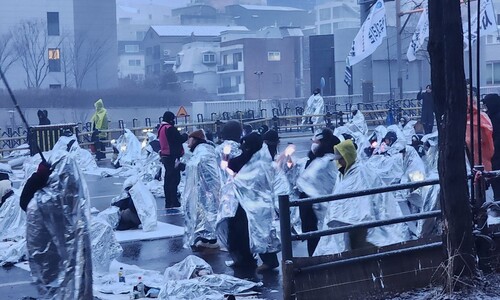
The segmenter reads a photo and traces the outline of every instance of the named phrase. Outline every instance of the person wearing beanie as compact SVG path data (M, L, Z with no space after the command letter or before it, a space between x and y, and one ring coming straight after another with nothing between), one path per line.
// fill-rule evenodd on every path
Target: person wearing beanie
M376 194L378 195L363 196L328 202L326 213L322 229L352 225L364 222L400 217L402 214L396 201L385 194ZM382 246L404 241L407 233L407 228L401 224L397 224L369 229L357 229L344 234L322 237L318 245L314 255L322 255L342 252L348 250ZM341 194L370 189L383 186L382 180L375 172L371 171L363 164L359 163L356 148L351 140L346 140L334 146L334 158L337 162L338 174L332 194Z
M333 159L334 146L341 142L330 129L324 128L316 133L312 139L311 149L308 154L304 169L300 171L299 177L297 179L296 185L300 193L299 198L317 197L330 194L335 184L337 173ZM318 230L321 226L325 214L324 205L301 205L299 209L302 231L307 232ZM308 254L312 257L320 238L316 239L308 239L307 244Z
M271 156L274 161L274 159L277 153L277 149L279 142L280 142L278 133L274 130L267 130L262 136L264 142L267 146L269 150Z
M228 164L228 169L232 177L221 189L220 207L217 226L217 231L219 239L227 248L234 262L233 267L255 267L256 263L254 255L258 253L263 263L256 270L260 272L273 269L279 266L277 254L281 247L273 220L275 215L273 179L274 171L271 158L267 147L263 145L262 137L255 131L242 138L241 146L242 154L230 160Z
M181 194L185 213L185 229L184 242L186 247L191 247L194 251L198 248L217 248L216 223L219 204L219 195L221 183L216 151L212 144L207 142L205 132L201 129L190 133L187 143L189 149L192 154L183 167L185 171L185 182L184 189Z
M174 210L180 207L177 190L180 180L180 170L178 167L179 160L184 153L182 144L185 142L185 138L181 135L175 125L175 116L171 111L166 111L163 116L162 121L159 127L157 135L160 143L160 153L161 161L165 169L164 180L165 208L173 211L171 212L176 212Z

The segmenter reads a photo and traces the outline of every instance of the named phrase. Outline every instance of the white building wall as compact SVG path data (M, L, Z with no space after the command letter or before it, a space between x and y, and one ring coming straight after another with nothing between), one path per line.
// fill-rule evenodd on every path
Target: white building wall
M48 40L48 48L56 48L60 43L62 37L74 31L73 12L73 0L19 0L17 1L1 1L0 18L0 35L4 34L12 30L23 21L28 20L34 20L43 21L46 31L47 16L47 12L59 12L59 24L60 36L51 36ZM8 70L6 74L9 81L9 85L14 89L22 89L26 88L26 74L19 61L16 61ZM63 72L59 72L51 73L49 72L41 87L46 89L52 84L60 84L64 87L64 76ZM45 56L48 57L48 52Z

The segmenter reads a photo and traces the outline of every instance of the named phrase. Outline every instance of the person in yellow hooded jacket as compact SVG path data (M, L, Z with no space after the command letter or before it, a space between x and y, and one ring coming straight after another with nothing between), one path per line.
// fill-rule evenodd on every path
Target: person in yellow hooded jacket
M104 106L102 99L98 99L94 104L95 112L92 117L90 121L91 121L93 134L92 135L92 141L94 142L96 157L99 160L105 158L105 144L100 141L106 139L107 133L102 131L108 129L108 122L107 111Z
M322 229L332 228L372 221L388 219L403 216L395 200L385 194L377 194L368 196L362 196L329 202L326 215ZM379 247L396 243L405 240L407 228L399 224L366 229L366 228L352 230L348 233L322 237L313 255L320 255L338 253L349 250L373 247ZM332 194L340 194L366 190L383 186L383 182L377 174L359 162L357 158L357 152L352 140L345 140L334 147L334 159L337 160L338 174L334 189Z

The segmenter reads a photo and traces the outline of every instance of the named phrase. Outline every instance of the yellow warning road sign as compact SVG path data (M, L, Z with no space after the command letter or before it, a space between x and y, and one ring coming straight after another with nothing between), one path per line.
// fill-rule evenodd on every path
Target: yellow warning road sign
M180 106L180 107L177 113L177 117L181 117L186 116L188 115L187 111L184 106Z

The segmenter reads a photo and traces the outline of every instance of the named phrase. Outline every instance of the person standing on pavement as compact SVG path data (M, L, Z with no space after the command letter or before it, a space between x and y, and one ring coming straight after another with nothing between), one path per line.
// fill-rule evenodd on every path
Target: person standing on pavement
M20 207L26 211L26 243L30 269L38 290L39 299L92 299L92 265L89 226L90 207L87 187L76 161L71 155L64 151L56 151L51 154L49 162L41 162L36 172L29 178L24 187L20 199Z
M421 123L423 124L424 128L425 134L429 134L433 132L432 131L434 125L433 102L432 90L431 85L427 85L424 93L421 89L417 95L417 99L422 101Z
M312 140L311 149L308 153L308 159L297 180L296 185L300 193L299 196L300 199L312 197L317 197L331 194L335 185L337 174L337 170L333 158L334 146L340 143L339 137L338 139L329 128L325 128L314 135ZM325 215L325 207L321 204L308 204L299 206L299 210L301 222L302 232L308 232L315 231L322 227L323 220ZM312 256L320 239L315 238L307 241L308 256Z
M178 166L179 160L184 153L183 147L182 145L185 140L175 126L175 115L169 111L165 111L162 121L158 130L158 138L160 142L160 153L161 161L165 169L164 180L165 208L170 209L176 209L181 206L178 197L177 188L179 184L181 176L180 175L180 170Z
M303 115L323 115L325 110L324 104L324 100L320 93L322 91L317 87L313 92L313 94L309 98L306 104L306 109L305 107ZM320 116L316 116L312 117L302 117L302 125L318 124L321 118Z
M257 264L253 254L258 254L264 264L258 267L258 271L266 271L279 267L277 252L281 250L281 246L275 225L272 221L275 213L274 208L274 171L269 151L263 143L262 138L256 131L244 136L241 143L242 154L230 160L228 166L228 170L232 175L227 184L222 187L220 195L220 206L217 219L217 232L220 242L226 246L234 262L233 267L253 267Z
M39 125L50 125L51 123L49 119L48 118L48 114L47 110L38 110L37 114L39 121Z
M489 94L484 97L483 102L487 109L487 113L491 121L493 128L493 133L494 153L491 159L491 164L492 170L500 170L500 96L497 94ZM494 194L494 199L498 201L500 198L500 180L492 180L491 184Z
M96 154L96 159L100 160L106 157L105 152L104 154L105 148L105 144L101 141L107 139L107 133L102 131L108 129L108 122L107 111L104 106L102 99L98 99L94 104L95 112L91 119L92 129L93 133L91 138L94 143Z
M219 169L220 177L221 181L221 185L223 185L228 181L229 175L227 171L226 172L228 161L231 159L240 155L241 153L240 145L240 141L242 136L242 127L240 123L233 120L231 120L224 124L221 130L221 137L223 141L220 145L217 145L215 149L217 156L217 163L220 168Z
M217 157L214 146L207 142L206 136L204 131L200 129L192 132L189 137L187 142L189 150L192 155L181 168L185 168L186 180L182 194L182 202L185 206L185 226L186 230L185 239L185 246L194 248L198 247L211 248L218 248L215 229L219 204L219 195L221 183L219 173L219 167L217 163Z

